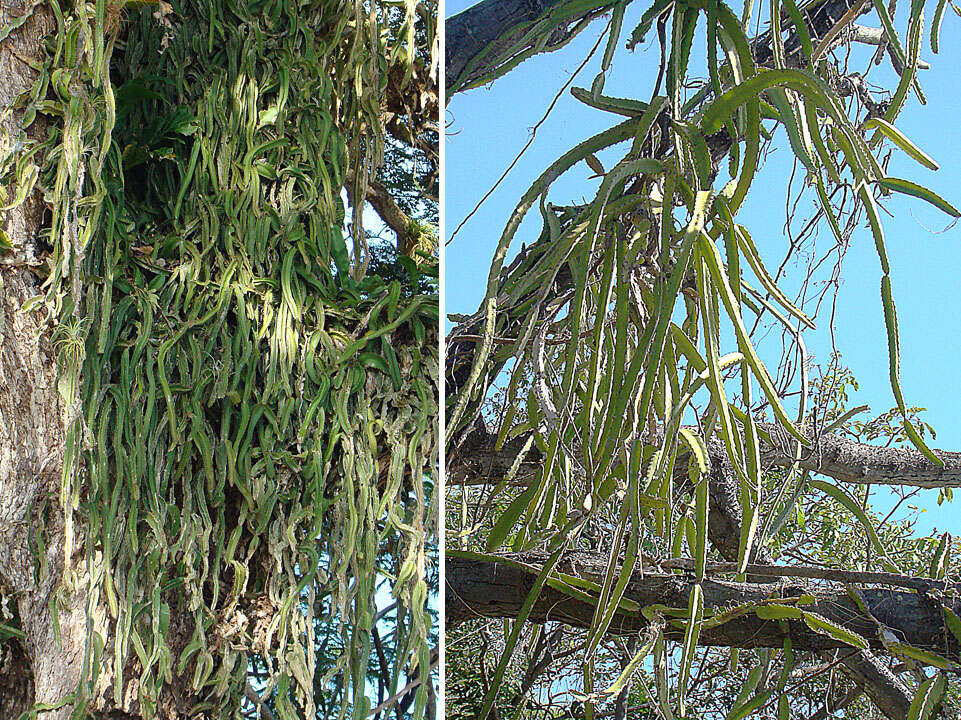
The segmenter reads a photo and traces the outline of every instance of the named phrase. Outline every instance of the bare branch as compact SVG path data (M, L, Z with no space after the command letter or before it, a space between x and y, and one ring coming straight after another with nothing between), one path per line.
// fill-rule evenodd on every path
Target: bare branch
M877 46L886 46L890 59L899 75L903 70L889 42L883 29L879 28L874 28L858 25L851 26L851 33L849 37L845 39L855 42ZM916 66L920 69L930 69L930 64L925 61L919 59Z
M245 698L252 703L257 710L258 717L267 720L275 720L275 719L269 707L256 691L248 681L245 690Z

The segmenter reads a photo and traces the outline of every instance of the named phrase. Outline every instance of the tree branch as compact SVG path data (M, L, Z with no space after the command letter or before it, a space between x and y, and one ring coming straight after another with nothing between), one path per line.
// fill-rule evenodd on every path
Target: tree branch
M825 704L813 715L807 720L828 720L837 711L843 709L851 704L861 696L863 692L860 687L854 687L845 696L838 701L829 705Z
M447 98L486 79L493 80L514 68L519 61L537 53L550 52L560 48L593 19L610 11L615 3L602 1L574 16L551 21L550 11L563 4L562 0L485 0L447 20L445 25L446 59L445 69ZM855 3L848 0L816 0L802 9L813 43L823 38ZM770 33L758 36L753 48L758 64L769 65L774 57L770 47ZM785 40L787 65L800 66L803 60L800 42L793 30ZM854 37L844 39L870 43L874 35L856 33ZM872 4L866 2L858 15L871 11Z
M269 707L249 682L245 686L245 698L252 703L256 709L259 717L261 717L265 720L275 720L272 712Z
M949 585L948 581L931 578L909 576L888 572L853 571L815 566L788 566L750 563L746 567L745 572L755 576L768 578L773 581L779 578L798 578L828 580L841 583L886 585L916 590L937 590L944 591ZM655 562L662 570L694 570L694 561L684 558L671 558ZM707 562L707 570L712 573L738 573L737 562Z
M863 691L889 720L903 720L907 715L910 708L912 698L904 684L870 651L857 648L848 648L837 651L821 651L821 655L825 660L833 661L835 652L839 655L842 669L856 685L859 694Z
M567 29L573 24L576 28L575 33L583 28L577 25L609 11L615 2L607 2L560 22L545 20L551 10L563 4L563 0L486 0L448 19L445 24L445 70L447 98L459 91L467 89L482 78L499 76L512 69L514 60L525 55L552 51L564 45L573 35ZM543 30L531 38L529 32L530 28L540 17Z
M909 486L924 488L961 487L961 452L940 450L933 451L944 463L939 468L913 448L889 448L860 443L835 434L818 435L807 431L808 445L802 449L799 467L847 483ZM463 441L450 454L450 480L452 484L472 485L500 481L526 443L527 435L518 436L496 449L494 435L478 423L465 435ZM795 463L793 441L779 426L768 423L759 423L762 462L775 466L788 467ZM514 480L515 484L525 485L535 478L541 459L536 447L527 453ZM723 449L715 438L708 443L713 457L723 457Z
M383 185L374 179L369 179L366 195L366 200L374 209L382 221L397 235L397 249L398 255L408 255L412 249L411 220L400 208L396 202ZM354 179L354 170L348 169L346 173L345 184L351 204L355 202L353 195Z
M800 607L863 637L874 650L886 651L878 633L878 622L901 642L960 661L959 647L944 625L940 609L921 593L868 587L861 592L870 616L863 614L841 584L831 583L816 588L785 583L749 584L707 579L702 584L705 614L718 613L742 605L767 603L792 604L804 593L814 595L815 603ZM456 552L449 552L446 565L446 615L449 628L476 617L516 618L536 579L534 572L495 561L460 557ZM699 645L749 648L780 647L789 636L795 650L819 651L850 647L834 637L814 631L802 620L788 620L786 634L778 621L761 619L748 609L720 625L701 627ZM657 605L686 609L694 579L689 576L634 573L623 596L644 608ZM574 627L590 628L596 610L593 603L545 586L533 607L529 619L534 622L559 621ZM608 561L604 554L570 553L557 569L585 580L603 581ZM615 635L633 635L645 630L649 623L642 613L618 610L608 632ZM508 556L539 570L547 556L532 553ZM684 627L668 623L664 634L672 640L683 640ZM945 600L955 612L961 611L961 600Z

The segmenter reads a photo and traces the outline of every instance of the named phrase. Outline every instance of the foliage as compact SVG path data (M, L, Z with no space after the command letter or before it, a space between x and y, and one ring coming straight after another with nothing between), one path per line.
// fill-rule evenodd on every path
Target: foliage
M25 130L44 115L50 130L41 144L19 139L5 178L20 200L37 184L51 208L46 306L55 325L67 434L61 503L67 518L65 590L86 583L91 621L75 717L104 702L154 718L159 711L231 717L245 692L252 653L277 718L313 717L321 689L324 705L363 719L370 709L367 679L377 587L398 601L390 649L397 679L429 675L431 618L427 606L425 543L435 531L436 496L424 478L436 465L437 296L433 285L367 273L370 258L358 208L354 208L352 243L346 238L342 188L350 166L359 198L382 159L381 96L391 67L408 77L416 57L414 24L433 47L411 2L402 8L334 0L303 3L269 0L128 4L52 2L43 6L57 18L38 81L25 101ZM326 632L337 635L338 654L320 666L314 648ZM428 697L426 681L418 689L414 715L422 716Z
M698 648L693 656L685 698L693 717L709 720L726 718L753 670L763 668L758 688L770 687L787 665L788 679L784 694L790 708L804 717L814 715L829 699L838 704L842 719L884 718L835 665L812 653L795 652L789 664L781 651L714 648ZM496 699L494 717L539 720L543 718L583 717L581 655L590 633L554 623L530 628L518 642ZM801 491L786 521L774 532L768 545L771 561L778 564L867 569L878 566L878 560L856 517L820 492ZM473 717L490 685L489 676L502 654L504 640L499 621L479 619L447 633L446 705L449 717ZM940 549L939 537L919 537L916 530L917 512L893 520L868 509L868 515L889 557L906 575L927 577ZM629 716L652 720L665 716L657 694L663 691L671 707L679 701L677 678L681 653L666 653L664 671L669 683L661 689L652 661L637 668L627 688ZM858 382L836 354L813 382L811 415L834 411L844 415L850 391ZM461 501L467 510L472 539L490 537L490 527L516 495L506 491L496 495L488 512L483 512L488 499L454 488L449 501L448 527L457 527ZM606 637L598 644L593 680L597 692L613 686L624 667L637 650L639 639ZM593 519L592 544L616 531L617 513L603 507ZM784 469L772 469L763 474L763 497L773 497L789 475ZM544 656L530 652L536 637L543 633L553 637L554 657L544 665ZM945 718L961 710L961 693L952 682L944 700ZM777 719L779 695L773 695L760 705L752 717ZM961 542L952 540L945 574L954 581L961 579L956 560ZM650 559L659 552L657 535L649 530L640 543L642 555ZM610 712L615 698L600 692L595 699L597 712ZM898 425L880 432L874 438L890 442L902 431ZM854 497L870 508L866 485ZM525 692L521 690L522 679L531 673L535 677ZM842 431L874 423L848 421ZM709 560L724 560L715 549L709 549Z
M436 262L419 265L415 259L402 255L398 255L393 245L381 242L370 242L370 257L369 274L379 277L387 284L394 282L399 283L405 296L438 293L438 267ZM436 248L436 229L418 220L412 220L421 228L423 233L432 239ZM416 257L423 262L432 256L420 251Z
M756 553L779 547L786 517L811 512L808 528L789 524L834 562L869 567L880 561L866 543L850 543L851 530L872 529L877 518L863 512L866 495L845 496L832 485L817 486L797 467L772 474L760 462L761 419L777 422L776 441L799 458L813 434L844 420L844 387L835 387L818 406L811 385L803 334L816 320L802 301L790 298L780 273L770 273L748 228L738 220L765 150L782 127L818 213L839 249L846 247L854 227L866 221L878 251L894 411L852 430L869 438L905 439L938 465L924 438L925 428L900 391L897 321L879 205L892 191L914 195L958 218L955 207L918 184L888 176L880 156L886 141L928 167L937 165L893 125L912 92L923 98L916 74L922 37L924 1L911 2L905 34L896 34L884 3L874 3L899 71L897 85L883 102L846 84L864 79L848 69L845 27L873 6L816 2L799 9L791 0L770 3L771 32L749 38L756 5L748 1L740 18L725 2L690 3L654 0L630 36L629 48L656 32L663 57L655 87L640 99L603 96L627 3L611 3L607 50L591 89L573 88L574 97L615 117L619 123L581 142L544 170L518 202L495 248L482 308L451 333L453 393L448 397L448 458L480 414L493 419L498 444L523 436L537 449L541 465L523 497L512 491L510 476L469 505L470 488L454 491L462 511L449 518L449 532L467 547L497 551L541 550L551 554L539 577L547 578L567 549L602 547L611 559L597 595L597 609L580 654L585 717L593 717L605 700L598 677L605 634L630 578L646 557L691 559L696 582L703 582L714 551L708 542L711 448L721 447L736 489L742 527L735 561L741 574ZM699 702L691 695L704 653L696 645L703 622L697 585L691 595L685 644L676 657L659 639L652 647L656 670L651 706L663 717L701 717ZM554 181L583 160L602 178L592 201L564 207L547 201ZM526 618L523 610L509 629L477 714L482 718L497 704ZM776 653L741 657L771 681L762 699L756 679L724 712L784 695L787 674L769 676L768 662ZM757 327L773 317L788 338L778 374L759 359ZM584 6L562 5L515 34L533 46L538 22L555 27L586 17ZM539 238L507 262L517 227L536 204L544 222ZM624 142L628 150L606 170L597 156ZM908 575L921 569L895 550L886 560ZM484 408L495 379L506 383L493 410ZM705 54L694 58L694 35L703 32ZM933 32L939 31L945 5L940 2Z
M398 622L405 611L402 605L390 599L391 578L396 575L396 568L389 564L392 555L391 546L399 540L396 536L383 538L378 556L380 568L376 591L374 622L371 628L372 650L367 660L366 680L372 704L378 707L386 705L380 716L393 715L406 719L413 717L416 689L403 692L404 687L421 679L418 668L403 667L397 656L403 651L403 622ZM314 649L316 668L335 668L348 650L340 627L327 621L324 612L315 614L313 621L315 638ZM338 674L328 678L326 674L314 673L314 695L317 701L316 719L337 717L341 711L341 704L353 702L343 691L344 676ZM260 696L271 675L269 658L251 653L249 678L251 686ZM425 580L430 589L438 586L437 542L429 542L426 548L428 562ZM427 611L431 619L430 646L437 647L437 611L429 602ZM277 717L278 693L267 693L264 699L266 705ZM253 702L246 702L244 718L258 719L257 708ZM428 697L428 712L433 710L434 698ZM332 601L329 596L321 601L326 606ZM436 687L437 672L436 665L432 675ZM285 699L289 702L293 700L292 691ZM388 704L388 699L396 697L396 703Z

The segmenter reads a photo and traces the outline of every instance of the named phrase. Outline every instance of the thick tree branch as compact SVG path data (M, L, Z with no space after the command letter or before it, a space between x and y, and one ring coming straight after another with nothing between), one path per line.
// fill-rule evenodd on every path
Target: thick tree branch
M836 653L839 657L842 669L856 685L859 690L864 692L889 720L903 720L908 714L912 698L905 686L890 669L879 660L872 652L858 648L848 648L835 651L821 651L821 657L832 662Z
M411 252L413 239L410 218L402 211L397 203L382 184L370 178L365 197L381 219L397 236L397 249L398 255L407 255ZM354 204L353 190L355 174L349 168L346 173L346 187L350 202Z
M803 594L813 594L816 602L802 607L864 638L873 650L886 651L878 632L879 624L889 630L898 641L959 661L961 649L945 627L939 604L923 593L883 588L866 588L861 592L870 616L863 614L841 584L829 583L816 587L791 583L745 584L709 579L703 582L705 614L715 613L743 605L768 603L791 604ZM446 569L446 616L449 627L477 617L516 618L537 577L532 572L494 561L471 559L448 555ZM786 634L778 621L762 620L749 610L719 625L701 627L700 645L750 648L780 647L789 635L796 650L819 651L851 647L832 636L815 632L802 620L788 620ZM644 608L660 604L669 608L686 608L694 580L691 576L634 573L624 596ZM596 607L591 603L545 586L534 606L529 619L534 622L558 621L579 628L591 627ZM570 553L557 569L583 579L602 581L607 568L607 556L600 554ZM644 631L649 623L641 612L617 611L609 631L616 635L631 635ZM538 553L509 556L539 569L546 557ZM668 624L664 633L673 640L683 639L684 628ZM944 599L955 612L961 611L961 599Z
M263 720L275 720L274 716L269 707L249 682L245 686L245 698L254 705L258 713L258 718L263 718Z
M551 10L563 4L563 0L486 0L446 20L445 28L445 72L447 98L482 78L501 75L512 67L511 61L527 53L549 52L562 46L570 38L569 27L607 12L613 6L613 2L600 2L576 16L560 22L545 22L541 33L517 45L537 19L544 20Z
M589 21L609 11L616 3L599 0L578 14L561 20L549 20L551 10L563 4L560 0L485 0L446 20L446 58L445 70L447 98L485 79L493 79L511 70L518 61L537 53L550 52L561 47ZM855 3L849 0L816 0L802 9L813 43L823 38ZM758 64L769 65L773 59L769 33L763 33L753 45ZM802 65L801 44L793 31L785 39L786 61L789 65L798 66ZM842 40L872 43L876 34L860 32L861 28L855 26L856 30ZM869 12L873 5L864 2L861 14ZM536 23L541 23L536 32L531 33Z
M881 572L846 570L816 566L789 566L751 563L746 566L745 572L758 577L766 578L769 583L781 578L800 578L832 581L841 583L885 585L923 591L934 590L943 591L951 584L947 581L930 578L909 576L888 572ZM663 570L694 570L694 564L692 560L684 558L672 558L655 563ZM707 570L712 573L736 573L739 567L733 562L707 562Z
M0 644L0 718L19 718L21 714L29 711L34 702L34 681L30 660L21 642L15 638L8 638Z
M801 468L846 482L869 484L901 485L925 488L961 487L961 452L937 450L932 451L944 462L943 467L936 466L913 448L895 448L879 447L847 439L835 434L816 435L808 432L809 446L802 449ZM766 424L761 428L769 437L763 448L762 459L775 465L788 466L793 462L793 448L785 440L785 433L775 426Z
M863 484L896 485L926 488L961 487L961 452L940 450L932 451L944 462L941 467L935 465L913 448L889 448L860 443L835 434L818 434L807 432L808 445L803 448L799 462L800 468L844 482ZM516 437L499 448L495 447L495 436L478 422L471 429L450 456L450 481L454 484L482 484L500 481L526 443L527 435ZM761 432L761 459L766 465L788 467L794 463L793 439L777 426L769 423L759 423L758 427ZM515 479L515 484L526 484L536 477L541 454L535 448L528 452ZM724 453L719 441L713 438L709 444L712 456L719 459Z

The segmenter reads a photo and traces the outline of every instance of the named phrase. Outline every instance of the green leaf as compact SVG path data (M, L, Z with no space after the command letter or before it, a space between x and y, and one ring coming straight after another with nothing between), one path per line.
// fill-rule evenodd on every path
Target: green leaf
M889 274L882 277L881 286L882 301L889 346L889 365L890 381L897 405L901 412L905 431L916 448L938 467L943 467L944 463L930 450L908 418L906 405L900 383L900 368L899 335L896 309L894 304Z
M939 53L939 45L940 31L944 14L947 4L947 0L939 0L933 17L930 42L933 53Z
M344 233L334 228L330 235L330 254L340 276L345 277L349 271L349 261L346 240Z
M358 359L365 367L377 369L386 374L390 373L389 367L386 361L379 354L372 352L363 352L357 355Z
M768 689L741 704L734 707L726 716L726 720L743 720L767 703L773 694L773 689Z
M891 562L873 524L859 503L840 487L819 479L813 478L808 480L809 485L813 488L821 491L839 503L855 516L864 529L867 536L874 548L878 553L885 567L892 572L899 572L897 566Z
M936 677L930 678L921 683L916 692L906 716L906 720L928 720L933 717L933 713L938 706L944 694L946 687L944 674L938 673Z
M958 670L960 666L955 662L936 653L912 646L905 643L895 642L886 642L886 648L891 652L914 660L922 664L938 668L943 670L954 671Z
M949 554L951 537L949 533L945 532L942 535L937 548L932 558L929 568L929 576L938 579L945 579L950 562Z
M764 669L762 663L750 669L734 702L732 710L726 718L730 720L736 715L736 711L748 701L755 691L762 677Z
M802 611L804 621L812 630L832 637L839 641L851 646L863 649L868 649L869 645L867 641L859 635L836 624L817 614L807 611Z
M758 251L748 231L742 225L735 225L734 233L739 247L748 263L764 288L787 310L808 327L812 329L816 328L815 324L785 296L765 267Z
M592 171L599 176L603 176L606 172L600 160L593 153L585 156L585 161Z
M707 557L707 545L709 517L709 474L701 472L695 488L695 543L694 550L695 574L698 581L703 580L705 576Z
M580 101L592 107L628 117L638 117L644 114L650 105L646 102L630 99L600 95L595 97L590 91L577 87L571 87L570 93ZM658 98L662 102L666 98Z
M0 640L4 640L10 637L14 637L20 639L25 639L26 636L24 632L17 628L6 624L0 623Z
M942 611L945 624L954 637L957 642L961 645L961 619L950 608L945 605L942 605Z
M802 51L806 59L810 60L814 50L807 24L804 19L794 0L784 0L784 3L791 19L801 45Z
M700 251L713 280L719 291L720 298L734 327L740 349L751 368L771 406L774 415L785 429L803 445L807 445L809 441L796 427L785 411L773 382L766 368L757 355L743 321L738 303L734 297L720 258L719 251L708 238L701 234L698 238Z
M532 485L514 498L505 510L495 522L487 538L486 547L488 552L494 551L502 546L511 530L521 515L528 507L538 486Z
M548 559L539 572L535 568L536 578L531 589L520 610L504 643L504 648L497 666L491 676L489 688L485 695L479 714L479 718L487 718L502 683L503 678L509 664L514 655L514 651L526 622L544 586L561 559L568 546L567 542L561 542ZM464 556L469 557L467 553L460 553ZM519 562L515 565L524 565ZM448 549L448 554L452 554Z
M956 218L961 217L961 212L941 197L932 191L916 183L903 179L891 177L884 177L875 181L884 188L919 198L933 205L947 214Z
M689 616L686 626L678 677L677 690L682 715L685 707L685 695L699 635L703 612L703 591L701 586L699 582L691 587L689 598Z
M656 641L656 635L647 641L635 654L612 685L602 692L605 694L615 696L619 694L623 688L630 680L643 660L650 655Z
M833 105L823 89L820 81L804 71L791 69L765 70L745 80L722 94L706 110L702 119L702 130L706 136L718 132L729 117L744 103L771 88L780 87L787 87L813 99L832 115Z
M939 170L938 164L897 128L882 118L870 118L863 125L864 131L876 128L886 137L893 142L907 154L919 163L932 170Z
M870 409L868 405L860 405L845 412L823 429L822 434L829 434L840 428L849 420L856 415L866 411Z
M779 121L783 126L788 137L790 145L796 157L811 174L817 173L817 168L808 150L809 145L803 135L800 123L794 112L791 101L783 89L776 87L771 87L767 91L772 103L778 110Z
M700 436L693 432L687 428L683 427L679 429L679 435L685 442L691 450L695 458L701 473L705 474L709 472L710 464L706 446Z
M770 620L801 619L803 616L803 611L796 607L792 606L777 604L765 604L758 606L755 610L755 614L759 619Z

